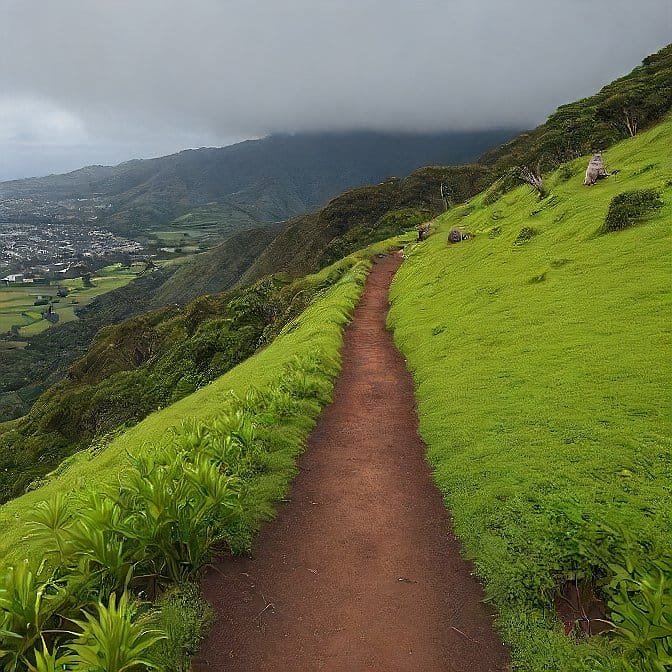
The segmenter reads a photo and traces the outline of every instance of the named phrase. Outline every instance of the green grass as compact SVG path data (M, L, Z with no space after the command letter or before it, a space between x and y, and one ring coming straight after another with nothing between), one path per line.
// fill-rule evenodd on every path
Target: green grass
M281 375L284 367L297 356L315 352L328 359L338 360L342 331L362 289L370 256L387 249L397 241L388 241L371 247L341 262L352 267L336 284L317 297L299 317L291 321L270 345L209 385L173 404L152 414L137 425L115 438L101 450L99 445L72 456L39 488L0 507L0 566L26 558L37 561L42 553L41 547L24 539L26 514L33 505L58 493L76 492L86 487L114 483L126 464L128 450L134 453L160 445L171 428L178 427L186 419L208 420L217 417L233 394L241 396L251 389L262 389L274 383ZM308 431L303 426L294 442L294 451L298 450ZM314 276L316 283L326 278L333 269L329 267ZM272 489L277 494L287 483L291 470L280 476L282 487Z
M96 297L125 285L136 277L136 272L117 264L101 269L93 279L93 287L84 287L81 278L63 280L60 284L55 282L48 286L36 285L22 285L15 287L0 287L0 333L8 332L14 324L20 326L20 336L29 337L48 329L51 324L41 317L41 312L48 306L33 306L36 295L56 297L59 284L65 286L69 292L67 297L60 297L59 302L54 304L54 311L59 314L59 324L76 320L75 310L88 304Z
M18 564L25 557L30 567L37 567L44 558L60 574L77 576L77 565L56 553L52 535L26 536L36 515L35 505L46 500L58 503L64 495L70 520L86 519L92 512L86 492L114 498L129 482L130 474L137 471L128 454L162 460L178 443L196 460L204 457L210 438L234 431L249 452L251 461L224 458L235 480L241 478L240 512L227 522L226 543L235 552L247 551L262 522L273 516L275 503L286 493L296 469L296 459L323 406L330 397L333 382L339 370L342 333L363 288L372 255L390 247L391 241L372 247L341 262L339 270L331 266L312 278L320 285L330 277L338 278L320 292L299 316L289 322L269 346L205 388L151 416L131 430L122 433L108 443L100 442L68 459L35 490L0 508L0 570ZM212 612L193 587L178 586L153 605L159 614L157 625L169 638L156 643L148 655L167 672L187 672L190 658L205 635ZM104 568L101 586L119 578ZM58 630L59 643L70 646L70 634ZM90 599L89 593L76 594L77 603ZM191 567L193 580L202 564ZM215 470L219 480L228 481L220 473L221 466ZM236 418L246 419L248 430L243 427ZM189 554L190 559L198 552L195 544ZM207 542L209 531L199 541ZM174 540L176 549L184 545ZM124 510L119 502L114 509ZM186 500L178 506L189 506ZM161 552L156 560L163 562Z
M582 557L577 541L591 539L598 524L613 525L651 543L650 553L672 556L671 434L672 326L672 154L672 119L604 153L608 168L620 172L590 188L581 185L587 158L578 159L545 180L551 195L542 202L524 185L486 206L482 196L438 219L438 233L412 249L394 281L389 322L416 382L421 431L438 484L453 515L455 528L499 610L501 630L521 671L620 670L623 658L617 643L600 636L576 645L562 635L552 613L553 588L574 571L599 566L598 558ZM656 189L661 193L664 207L627 230L598 235L613 196L632 189ZM477 235L472 240L448 246L447 233L456 225ZM525 227L537 232L525 241L518 237Z

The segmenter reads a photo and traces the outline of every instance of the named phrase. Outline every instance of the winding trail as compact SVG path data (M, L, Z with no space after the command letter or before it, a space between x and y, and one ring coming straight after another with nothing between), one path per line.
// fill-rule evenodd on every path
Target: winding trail
M402 259L396 255L380 259L371 272L361 300L345 335L342 372L335 388L334 401L324 411L300 461L300 472L293 483L289 502L280 506L278 518L263 528L251 558L222 559L204 578L204 592L218 614L208 640L194 661L195 671L296 672L499 672L508 669L508 653L494 632L492 610L482 603L483 591L471 574L471 565L460 557L460 547L451 530L450 520L424 458L425 448L418 434L413 382L385 326L388 304L388 287Z

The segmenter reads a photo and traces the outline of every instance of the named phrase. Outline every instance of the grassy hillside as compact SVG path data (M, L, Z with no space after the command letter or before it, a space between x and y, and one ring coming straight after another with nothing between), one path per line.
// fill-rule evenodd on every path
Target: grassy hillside
M672 508L671 473L672 288L672 118L605 153L608 169L621 171L589 188L581 185L587 157L568 163L546 179L550 194L542 201L525 185L495 200L487 193L437 219L438 231L426 242L413 247L393 283L390 326L416 380L421 429L438 484L453 515L456 530L500 612L502 628L519 669L529 671L662 670L663 650L672 645ZM624 636L609 641L604 635L575 643L563 635L552 602L563 581L588 581L607 599ZM656 189L665 205L624 230L600 234L612 198L624 191ZM619 649L629 636L639 640L648 657L630 651L628 668ZM450 245L446 240L453 226L474 234L473 239Z
M281 277L267 278L240 290L202 296L182 308L174 304L126 320L120 324L101 329L85 355L70 366L67 377L44 392L24 417L0 427L0 502L21 494L35 481L54 468L67 456L109 433L138 422L158 408L164 407L201 388L270 343L285 325L296 317L315 297L338 281L353 261L343 260L321 274L292 281Z
M340 280L317 296L304 312L290 322L270 345L213 382L167 407L152 414L134 427L122 433L102 448L98 446L74 456L45 481L42 487L0 507L0 557L3 564L25 557L39 558L40 550L23 541L25 516L31 505L59 492L70 492L88 486L114 481L127 459L127 451L147 448L166 439L167 432L189 418L202 420L217 417L223 403L233 393L241 397L249 390L266 388L282 371L284 366L296 356L319 352L328 360L337 360L342 329L362 289L370 257L377 251L373 248L364 254L354 255L340 263L336 269L327 269L311 279L318 285L323 284L334 270L338 272ZM390 243L384 243L380 249L385 249Z
M191 257L181 264L166 282L162 285L153 299L153 306L159 306L171 303L186 303L201 295L220 292L235 285L243 274L265 249L277 233L277 226L250 229L232 236L222 243L205 252Z

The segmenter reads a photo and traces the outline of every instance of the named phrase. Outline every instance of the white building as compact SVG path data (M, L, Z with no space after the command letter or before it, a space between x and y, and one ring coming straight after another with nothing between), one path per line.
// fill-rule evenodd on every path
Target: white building
M11 274L1 279L6 284L22 282L24 281L24 274Z

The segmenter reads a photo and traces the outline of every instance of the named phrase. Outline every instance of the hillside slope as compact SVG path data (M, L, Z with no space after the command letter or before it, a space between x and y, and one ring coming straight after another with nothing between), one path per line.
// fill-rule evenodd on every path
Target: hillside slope
M438 233L411 249L393 284L390 324L416 381L421 433L458 533L502 616L502 628L520 670L591 671L658 670L672 642L668 596L672 577L672 501L670 482L672 346L672 117L605 153L606 165L619 172L587 188L582 183L587 157L571 162L546 178L550 194L542 201L525 185L493 202L484 194L438 219ZM565 581L587 581L606 599L623 636L610 641L604 636L573 642L563 635L552 604ZM612 198L626 191L656 189L665 205L623 230L600 234ZM473 238L451 246L446 239L453 226L474 234ZM630 636L640 647L627 647L628 667L619 649ZM568 628L579 627L569 616Z
M98 330L171 304L183 305L204 294L222 292L236 284L277 233L277 227L263 227L233 234L208 251L190 257L178 265L160 264L161 267L139 277L126 286L99 297L87 306L77 308L78 321L56 325L43 333L30 338L26 348L3 351L0 360L0 423L26 414L40 394L63 377L74 360L85 355Z
M264 390L272 383L281 382L287 371L299 358L303 361L316 358L332 379L338 370L341 333L362 290L371 257L395 244L393 240L351 256L330 268L303 280L305 286L317 288L317 292L303 308L298 311L269 345L208 385L151 414L141 422L100 445L95 444L71 457L37 487L19 498L0 506L0 568L26 557L39 561L42 550L39 543L25 538L25 525L31 506L58 493L77 493L86 488L101 488L103 483L116 483L122 469L128 466L128 453L157 451L159 445L169 445L175 434L187 423L194 421L208 422L221 416L232 401L237 402L247 394ZM301 443L311 425L304 423L285 436L278 437L293 446L294 456L301 448ZM295 468L293 460L266 465L270 471L282 472L283 490ZM268 498L273 476L262 471L259 476L261 492ZM262 512L256 510L255 515L268 515L268 509ZM316 416L314 407L309 414Z
M426 221L449 206L463 202L490 184L494 174L487 168L474 163L463 166L431 166L422 168L405 177L389 179L379 184L356 188L339 196L317 211L294 219L287 223L268 247L243 275L242 282L249 282L272 273L282 272L297 276L312 272L363 246L399 233ZM442 185L446 196L445 204L440 197Z
M478 132L449 132L430 134L416 134L364 132L278 135L221 148L190 150L157 159L129 161L114 167L91 166L69 174L0 183L0 198L30 197L50 200L99 197L112 206L99 211L101 224L129 236L167 225L177 218L206 206L217 206L215 216L226 233L285 220L316 207L348 188L378 181L392 175L404 175L422 165L463 163L471 161L487 149L514 135L512 131L495 130Z

